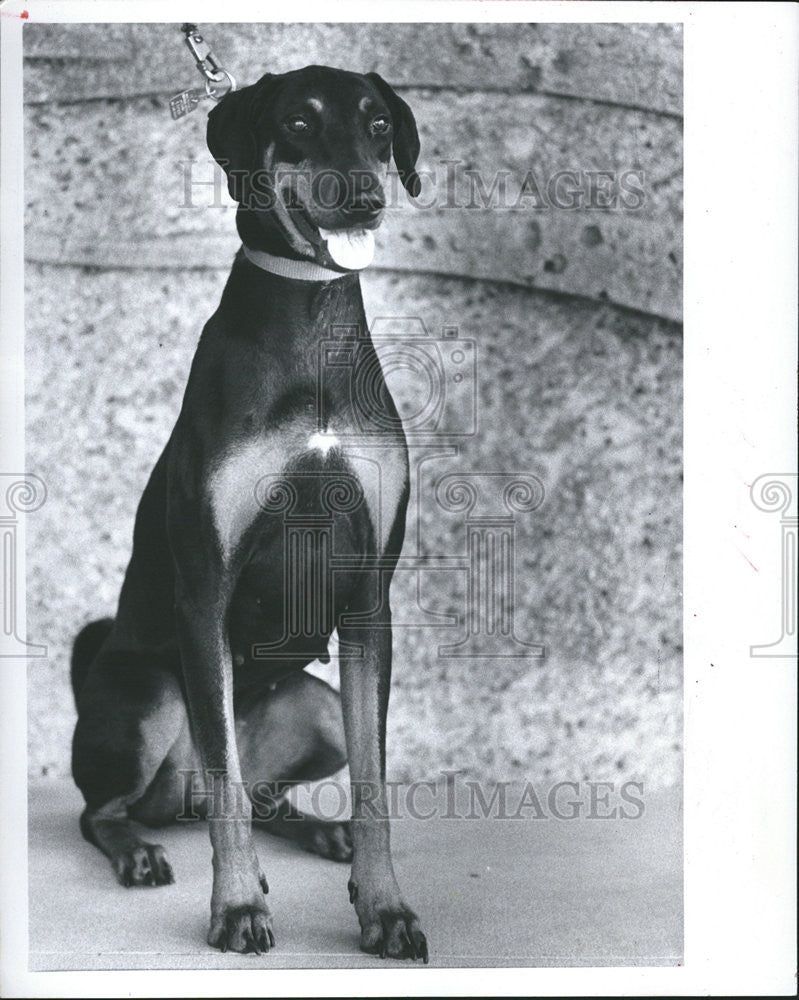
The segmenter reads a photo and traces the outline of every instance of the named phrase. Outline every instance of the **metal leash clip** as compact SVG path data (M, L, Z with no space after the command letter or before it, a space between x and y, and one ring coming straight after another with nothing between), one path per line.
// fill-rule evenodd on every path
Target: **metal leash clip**
M185 36L186 44L192 54L199 71L204 77L204 89L192 88L185 90L171 98L169 104L172 118L176 120L196 109L200 101L208 99L218 101L228 93L236 89L236 82L232 74L218 63L208 43L194 24L185 23L181 29Z

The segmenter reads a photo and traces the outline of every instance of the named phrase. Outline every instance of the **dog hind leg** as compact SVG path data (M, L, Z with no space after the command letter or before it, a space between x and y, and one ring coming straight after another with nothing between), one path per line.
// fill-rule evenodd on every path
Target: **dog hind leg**
M131 818L131 809L151 788L163 764L187 723L187 716L176 673L172 670L141 663L142 654L128 655L102 650L93 664L78 701L79 716L73 741L73 776L87 803L79 824L83 835L109 858L118 881L123 885L164 885L174 881L172 870L161 846L144 841ZM166 812L161 818L165 823L170 817Z
M253 804L253 824L263 831L293 841L306 850L332 860L345 862L352 860L352 845L349 820L324 820L301 813L283 798L291 784L313 781L333 775L346 765L346 748L340 699L338 693L323 681L304 672L299 672L283 681L271 692L260 699L245 713L237 714L238 740L242 770Z

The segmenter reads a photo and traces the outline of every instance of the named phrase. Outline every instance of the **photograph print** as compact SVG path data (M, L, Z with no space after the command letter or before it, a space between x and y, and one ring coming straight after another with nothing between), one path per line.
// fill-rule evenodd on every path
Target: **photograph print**
M30 23L23 28L26 473L4 486L8 530L25 517L27 632L6 629L7 654L28 659L30 970L256 969L669 966L683 962L682 833L682 25L667 23Z

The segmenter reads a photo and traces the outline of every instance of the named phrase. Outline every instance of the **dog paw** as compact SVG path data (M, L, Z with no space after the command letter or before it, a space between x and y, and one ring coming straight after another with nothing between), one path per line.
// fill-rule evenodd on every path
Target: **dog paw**
M271 925L271 917L268 910L264 907L252 905L245 905L236 907L229 907L217 918L213 919L207 940L210 945L219 949L223 952L232 951L242 953L265 954L276 944Z
M426 965L429 960L427 941L416 915L406 906L401 904L397 906L377 906L371 915L361 919L360 947L362 951L384 958L422 960Z
M141 843L143 844L115 857L112 862L118 880L124 887L141 886L158 886L171 884L175 881L172 869L166 858L164 849L159 845Z
M340 862L350 862L353 857L353 850L350 826L349 822L308 821L307 837L304 844L305 849L324 858Z

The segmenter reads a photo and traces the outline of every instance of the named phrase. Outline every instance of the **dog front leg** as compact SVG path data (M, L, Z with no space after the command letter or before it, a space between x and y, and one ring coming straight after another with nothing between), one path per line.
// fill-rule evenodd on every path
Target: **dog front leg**
M203 588L193 591L178 583L176 605L177 623L192 730L202 758L209 797L209 824L213 853L213 885L208 943L222 950L262 953L274 944L270 915L263 898L267 888L253 844L251 830L251 805L242 783L234 726L232 664L225 626L227 618L227 603L219 589Z
M416 915L403 900L394 873L390 853L388 809L385 782L385 734L391 670L391 631L390 612L384 611L379 624L366 627L340 627L341 650L340 655L341 693L353 797L353 816L352 831L354 854L349 891L361 925L360 948L367 952L395 958L420 958L428 962L427 943ZM360 655L346 649L349 644L362 650Z

